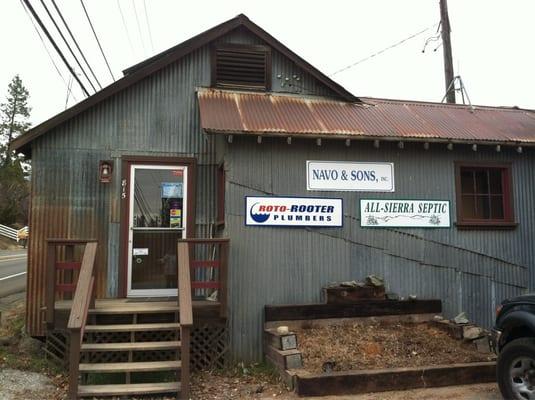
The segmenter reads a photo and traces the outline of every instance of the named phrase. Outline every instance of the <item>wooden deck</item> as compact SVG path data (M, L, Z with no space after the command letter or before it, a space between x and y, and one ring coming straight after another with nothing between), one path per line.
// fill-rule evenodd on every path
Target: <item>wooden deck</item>
M138 314L151 313L156 311L160 312L167 311L170 313L179 312L179 307L176 298L122 298L120 299L97 299L95 302L95 307L89 310L89 314ZM192 305L193 309L194 321L218 321L222 320L220 313L220 303L216 301L200 300L193 300ZM72 304L72 300L58 300L55 302L56 324L56 328L62 328L63 322L70 312Z

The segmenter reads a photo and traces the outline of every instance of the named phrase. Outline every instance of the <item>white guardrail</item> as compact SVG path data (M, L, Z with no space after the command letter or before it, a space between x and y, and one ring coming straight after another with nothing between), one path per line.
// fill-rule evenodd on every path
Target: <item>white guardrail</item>
M4 225L0 224L0 235L7 237L18 242L21 238L25 238L29 235L28 234L29 231L27 226L18 230L9 227Z

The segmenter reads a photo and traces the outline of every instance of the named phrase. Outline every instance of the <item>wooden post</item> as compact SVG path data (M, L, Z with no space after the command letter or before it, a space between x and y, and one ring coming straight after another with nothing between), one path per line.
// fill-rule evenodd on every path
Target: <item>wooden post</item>
M81 333L79 329L70 329L70 341L69 364L69 381L68 398L72 400L77 399L78 389L79 369L79 365L81 346Z
M225 241L220 244L220 287L219 291L220 313L220 318L227 318L228 296L228 289L227 285L228 277L228 262L229 246L229 242Z
M64 283L74 284L75 275L73 270L66 270L62 272L62 278ZM74 262L74 245L65 245L65 262ZM63 299L68 299L72 300L74 292L75 291L71 292L63 293Z
M190 326L182 326L181 329L181 399L185 400L189 400L190 384L189 380L190 376Z
M454 83L454 74L452 56L452 51L450 33L451 31L447 5L447 0L440 0L441 28L441 34L443 47L445 80L446 91L446 103L456 103L456 99Z
M47 243L46 266L46 320L47 330L52 330L54 327L55 297L56 273L55 262L56 264L56 255L55 253L56 249L55 245L49 242Z

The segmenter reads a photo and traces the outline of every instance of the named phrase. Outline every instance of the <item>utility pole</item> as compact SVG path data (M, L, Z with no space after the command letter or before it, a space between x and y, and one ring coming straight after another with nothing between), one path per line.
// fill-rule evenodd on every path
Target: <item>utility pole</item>
M447 0L440 0L441 28L441 34L443 47L445 80L446 96L446 103L456 103L453 63L450 33L451 32L447 5Z

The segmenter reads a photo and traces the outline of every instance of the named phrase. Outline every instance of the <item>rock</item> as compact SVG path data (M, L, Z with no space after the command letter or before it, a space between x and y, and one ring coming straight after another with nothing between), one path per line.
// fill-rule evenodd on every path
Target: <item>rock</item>
M338 285L341 287L358 287L360 283L354 280L352 281L348 281L342 282Z
M473 342L475 345L478 352L485 353L492 353L488 335L474 340Z
M390 293L386 293L386 295L385 295L388 300L399 300L400 298L400 297L397 293L389 292Z
M409 295L408 298L409 301L413 301L417 300L417 296L415 295Z
M485 331L481 328L476 326L466 326L464 327L463 328L463 338L468 340L472 340L477 339L483 336Z
M281 326L277 327L277 333L281 335L284 335L289 333L289 329L288 326Z
M440 315L436 315L432 318L436 321L444 321L444 317Z
M259 393L265 392L264 391L264 387L263 385L259 385L259 387L258 385L254 392L258 394Z
M333 372L334 366L335 368L336 362L334 361L327 361L323 363L322 368L323 372L324 372L328 373Z
M13 337L9 337L5 336L7 337L0 337L0 346L9 346L13 344L14 343L14 339Z
M378 277L374 275L369 275L365 280L368 285L378 287L384 287L384 279L380 277Z
M460 312L453 320L454 322L458 324L465 324L469 322L465 312Z
M42 342L36 339L29 337L25 337L20 340L19 344L19 348L21 352L23 352L27 354L35 354L39 352L40 352L41 348L42 348L43 344Z

